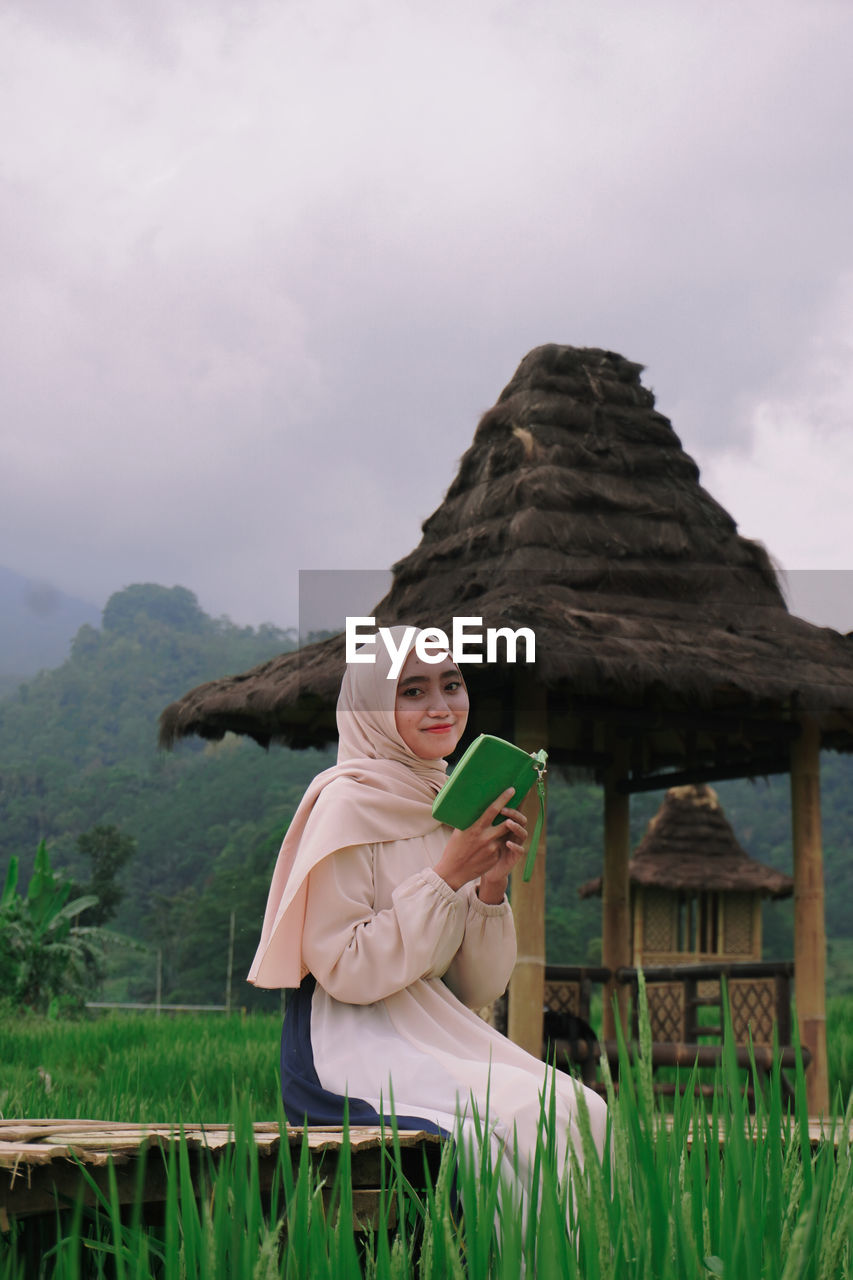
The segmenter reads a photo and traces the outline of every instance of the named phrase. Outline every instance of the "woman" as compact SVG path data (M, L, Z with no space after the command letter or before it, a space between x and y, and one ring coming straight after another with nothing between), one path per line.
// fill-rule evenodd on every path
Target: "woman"
M506 898L507 876L524 851L525 817L507 805L513 791L506 791L467 831L452 831L432 818L431 805L446 778L446 758L457 746L467 723L469 697L453 660L426 665L411 647L397 682L386 678L391 659L381 647L373 664L348 665L338 702L339 764L315 778L293 818L274 872L261 940L248 980L258 985L299 987L288 1003L282 1042L282 1088L286 1112L291 1123L340 1124L346 1098L351 1123L376 1123L393 1108L400 1127L456 1130L460 1114L476 1108L523 1173L535 1146L546 1070L544 1064L506 1039L473 1013L505 991L516 958L512 913ZM599 1154L604 1146L605 1108L598 1096L555 1072L558 1142L564 1159L569 1141L581 1157L576 1122L579 1092L584 1093Z

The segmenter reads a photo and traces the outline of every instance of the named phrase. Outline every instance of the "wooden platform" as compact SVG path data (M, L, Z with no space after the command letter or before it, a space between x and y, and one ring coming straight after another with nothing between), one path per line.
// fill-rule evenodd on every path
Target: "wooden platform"
M845 1138L845 1126L842 1118L825 1120L810 1117L808 1123L808 1134L810 1146L814 1149L825 1143L830 1143L837 1149L842 1146L853 1149L853 1121L849 1124ZM763 1140L767 1133L766 1123L757 1120L753 1115L746 1123L746 1136L753 1141ZM664 1113L660 1118L661 1128L672 1130L672 1117ZM725 1127L721 1126L717 1134L717 1141L722 1145L727 1139ZM691 1147L693 1136L693 1126L691 1121L687 1134L687 1147ZM791 1133L799 1136L799 1129L796 1119L791 1119ZM708 1124L712 1123L709 1115Z
M113 1123L84 1120L38 1119L34 1120L0 1120L0 1229L7 1230L11 1219L54 1213L57 1207L72 1203L82 1192L85 1203L93 1204L96 1196L81 1175L81 1164L101 1191L108 1187L108 1165L112 1163L121 1204L131 1204L138 1195L139 1158L153 1151L165 1152L184 1137L194 1170L201 1171L202 1162L220 1157L234 1141L233 1129L223 1124L174 1126ZM375 1224L384 1134L376 1127L352 1127L350 1133L354 1213L359 1224ZM441 1154L441 1138L421 1131L402 1131L398 1134L404 1175L416 1186L423 1184L425 1158L434 1180ZM308 1144L311 1163L331 1183L343 1144L341 1128L308 1128ZM283 1137L277 1123L258 1123L253 1126L261 1190L270 1188ZM155 1208L166 1201L166 1165L164 1159L146 1159L143 1195L146 1206ZM809 1137L812 1147L829 1140L837 1147L845 1142L843 1121L809 1120ZM303 1129L288 1127L286 1134L294 1167L302 1149ZM746 1130L754 1140L762 1133L753 1118ZM847 1145L853 1145L853 1125L846 1136ZM721 1144L727 1140L723 1126L717 1136ZM663 1115L660 1124L668 1128L669 1117ZM384 1141L390 1147L391 1137L386 1130Z
M73 1203L82 1190L85 1204L94 1204L95 1194L81 1175L81 1163L100 1190L107 1190L109 1162L113 1164L120 1202L127 1205L137 1199L139 1159L153 1150L164 1152L184 1138L194 1169L212 1158L214 1163L234 1141L233 1130L225 1124L167 1125L141 1125L81 1120L39 1119L31 1120L0 1120L0 1229L6 1230L11 1219L56 1212L57 1205ZM355 1216L362 1222L372 1222L378 1201L383 1135L378 1127L351 1127L349 1138ZM420 1131L400 1131L398 1135L403 1173L416 1185L423 1183L424 1157L435 1177L442 1145L438 1136ZM331 1183L343 1144L341 1128L314 1128L307 1129L310 1163ZM278 1160L282 1136L277 1122L253 1125L261 1189L269 1189ZM162 1159L146 1159L143 1197L146 1205L155 1206L166 1201L166 1162ZM294 1168L302 1148L303 1129L287 1127L287 1138ZM391 1148L391 1135L386 1129L384 1143Z

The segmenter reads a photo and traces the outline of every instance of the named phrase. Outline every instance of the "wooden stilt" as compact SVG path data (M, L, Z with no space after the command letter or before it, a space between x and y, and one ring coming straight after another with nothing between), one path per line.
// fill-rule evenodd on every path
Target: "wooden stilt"
M816 1116L829 1114L829 1098L826 1037L825 991L826 943L820 800L820 728L815 720L803 719L801 735L791 745L791 790L794 879L794 937L795 991L801 1042L810 1049L812 1059L806 1074L807 1096L809 1113Z
M632 961L629 876L628 865L630 854L630 797L618 790L618 784L626 778L628 770L628 742L616 739L612 745L612 762L605 774L604 801L604 855L602 889L602 964L614 973L618 968L631 966ZM617 995L623 1028L628 1031L626 1021L629 990L612 979L606 988L603 1015L604 1039L612 1039L615 1035L615 1021L612 1004L613 994Z
M643 962L644 942L645 908L644 891L643 886L635 886L635 893L633 907L632 932L631 965L635 967L642 967Z
M538 1058L542 1054L545 965L545 908L546 822L543 826L532 878L527 884L521 878L521 864L512 877L511 898L517 939L518 957L509 988L508 1015L508 1034L510 1039ZM515 693L515 742L526 751L534 751L547 746L547 698L545 689L523 671L516 676ZM531 831L538 809L538 800L534 788L524 805Z

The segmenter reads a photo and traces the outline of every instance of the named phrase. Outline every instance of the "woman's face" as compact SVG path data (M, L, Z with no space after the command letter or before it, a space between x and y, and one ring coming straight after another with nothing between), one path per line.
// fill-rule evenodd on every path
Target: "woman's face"
M464 731L468 719L469 701L466 687L457 666L449 659L437 664L424 663L412 649L405 662L397 684L395 703L395 718L397 730L405 743L417 757L427 760L445 757L454 750Z

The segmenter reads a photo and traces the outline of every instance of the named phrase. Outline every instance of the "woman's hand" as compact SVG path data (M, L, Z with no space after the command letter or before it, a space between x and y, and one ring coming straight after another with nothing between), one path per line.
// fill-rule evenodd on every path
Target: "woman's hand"
M499 903L503 899L509 874L524 852L527 819L519 810L504 807L514 793L512 787L501 794L476 822L464 830L454 830L448 841L441 859L434 869L455 891L471 881L479 878L478 896L486 903ZM496 826L491 825L499 813L506 819Z

